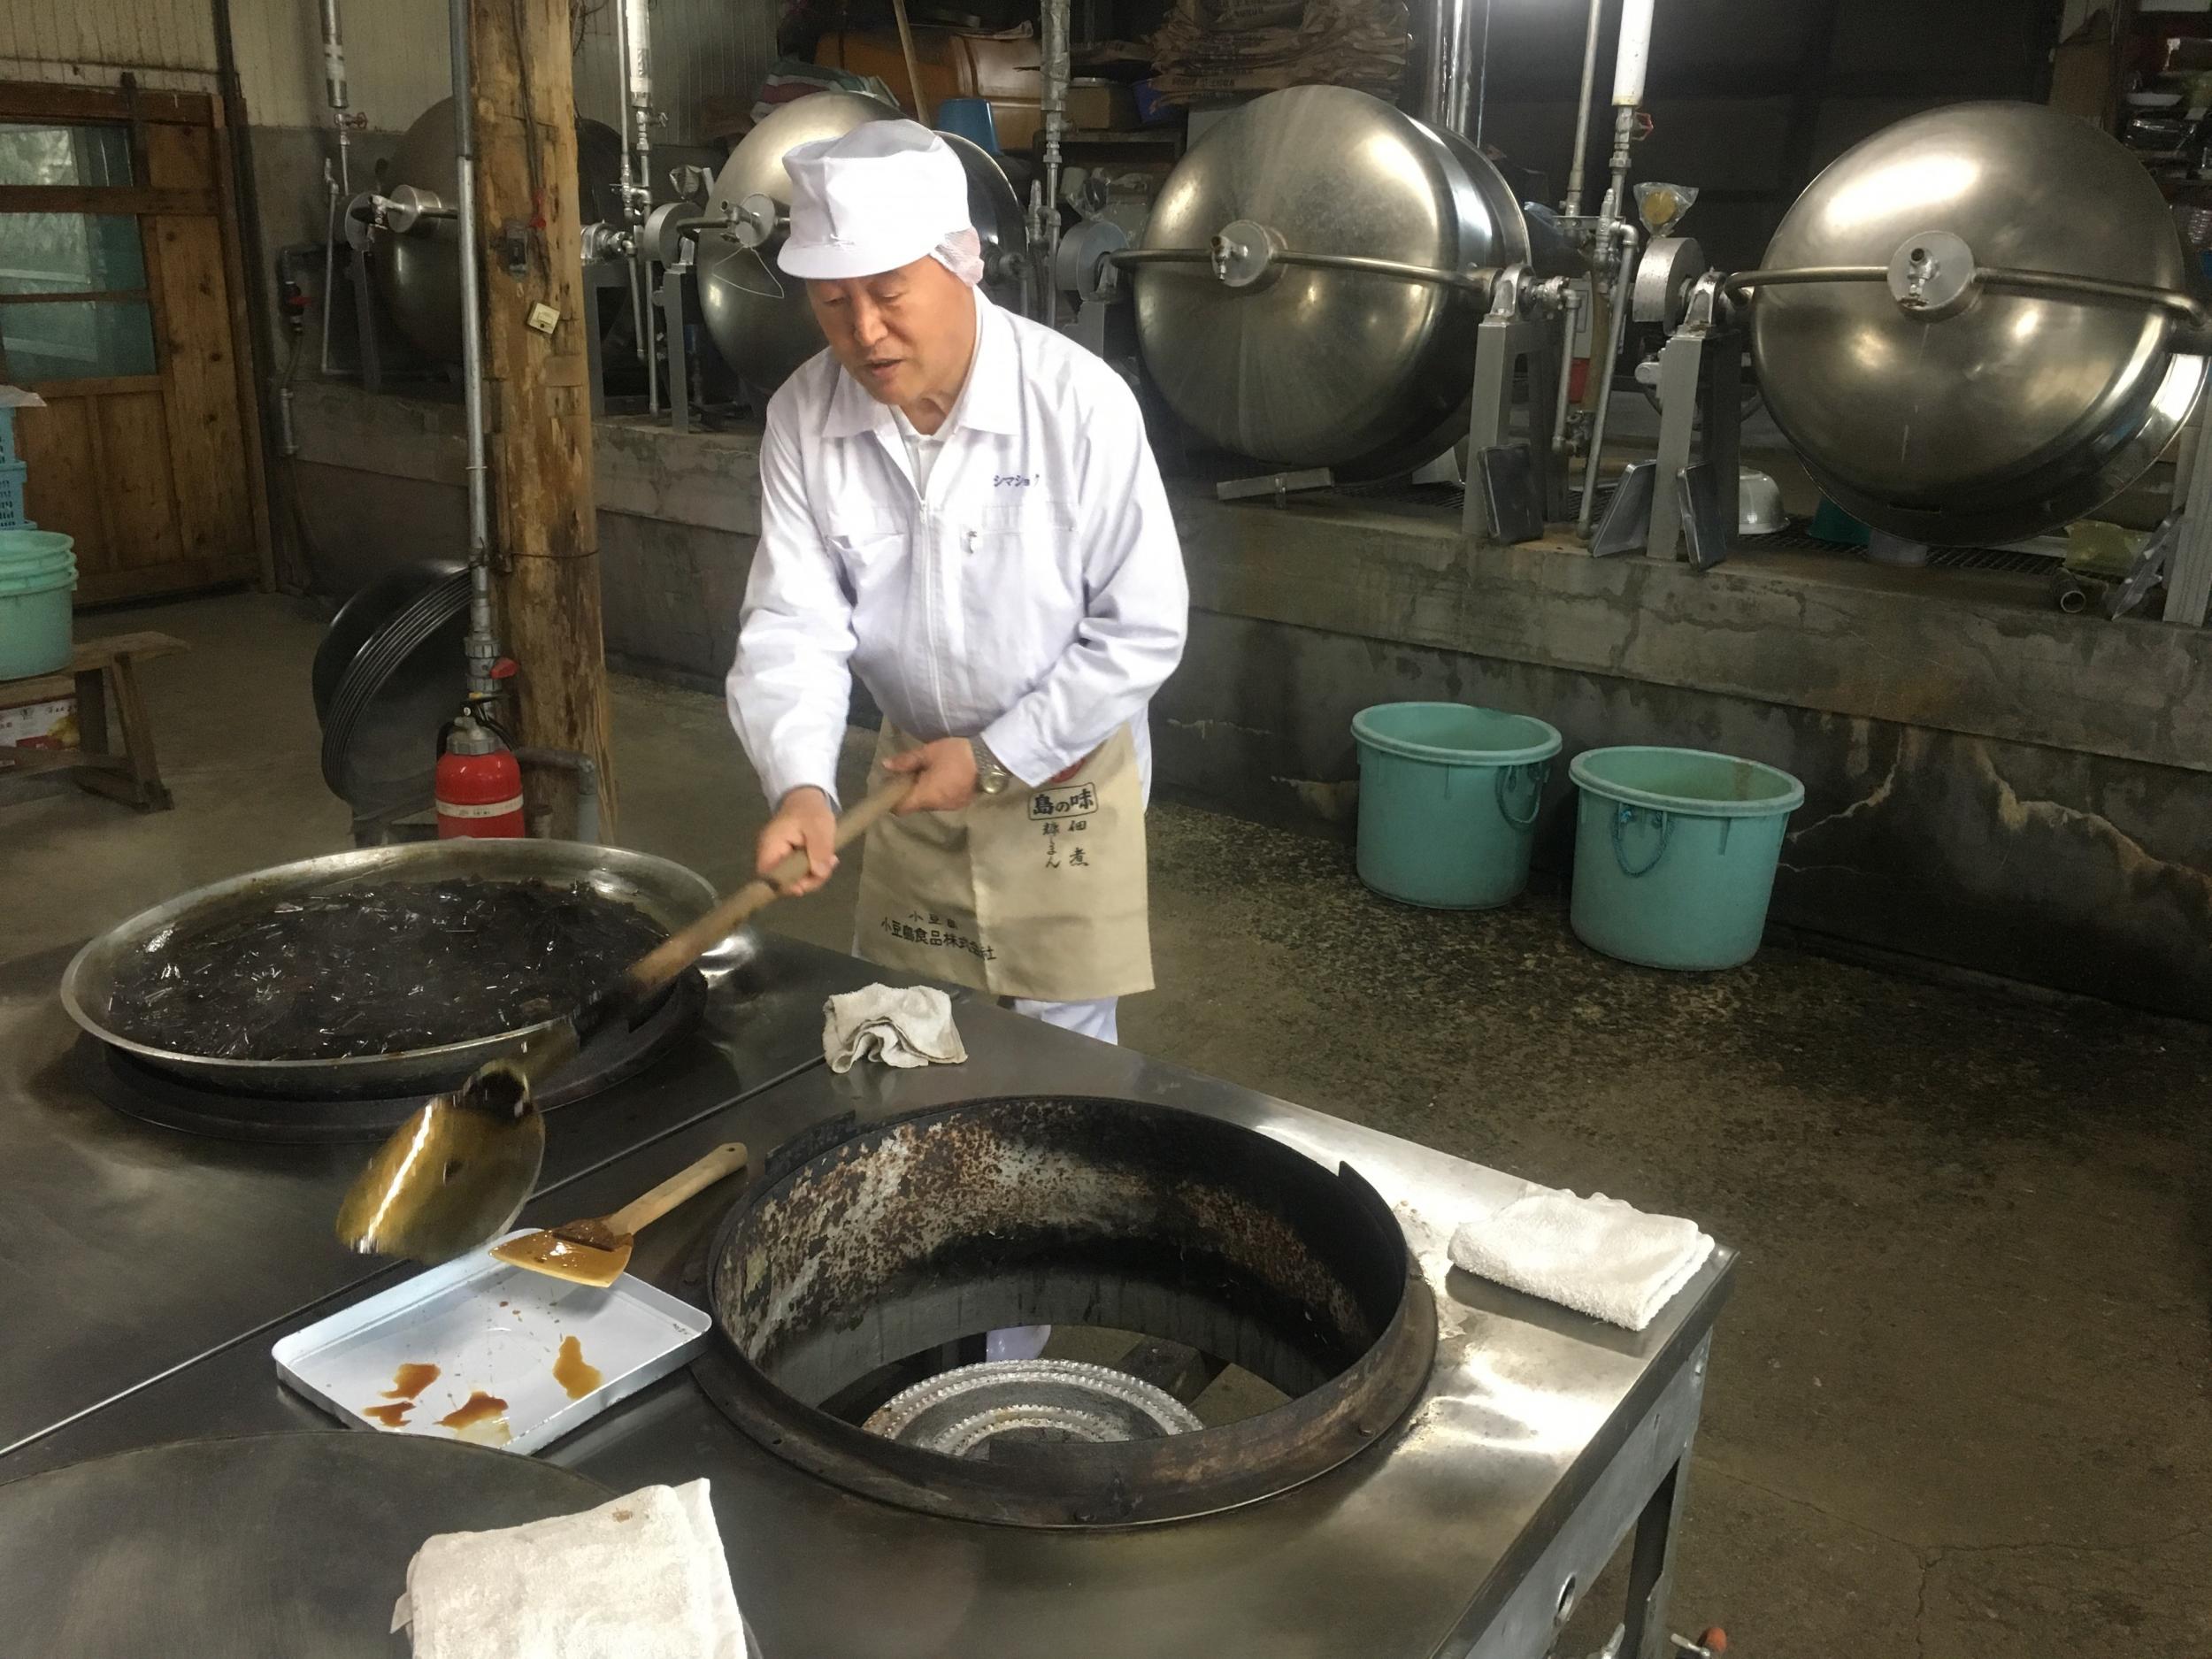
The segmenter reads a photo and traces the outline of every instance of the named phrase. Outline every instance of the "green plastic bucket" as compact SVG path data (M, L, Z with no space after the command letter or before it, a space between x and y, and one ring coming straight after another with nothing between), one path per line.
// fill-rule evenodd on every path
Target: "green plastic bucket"
M1788 773L1759 763L1699 750L1655 747L1620 747L1589 750L1574 757L1569 771L1579 791L1571 915L1573 930L1585 942L1611 956L1652 967L1692 970L1725 969L1749 960L1760 944L1788 815L1804 800L1803 786Z
M1504 905L1526 885L1536 818L1561 736L1549 724L1532 717L1450 703L1404 703L1375 706L1359 713L1351 724L1361 762L1356 869L1366 885L1391 898L1431 908L1478 909Z
M76 578L72 538L58 533L33 530L0 530L0 680L49 673L67 664L73 656L72 598Z

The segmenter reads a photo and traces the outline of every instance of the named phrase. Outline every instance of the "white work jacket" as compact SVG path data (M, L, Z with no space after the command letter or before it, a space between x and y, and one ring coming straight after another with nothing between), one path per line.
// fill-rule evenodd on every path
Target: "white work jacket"
M856 672L889 720L914 737L977 736L1024 786L1040 786L1133 722L1148 785L1148 701L1180 660L1187 626L1187 588L1177 535L1133 394L1104 363L1052 330L1004 312L979 294L976 355L922 495L891 409L872 400L826 350L803 365L771 400L761 455L761 530L726 689L730 718L772 803L809 784L836 798L836 766Z

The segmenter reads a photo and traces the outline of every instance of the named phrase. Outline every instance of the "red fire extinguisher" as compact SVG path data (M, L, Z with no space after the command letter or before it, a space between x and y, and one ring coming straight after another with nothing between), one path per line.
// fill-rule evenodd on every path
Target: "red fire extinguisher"
M526 835L520 768L514 756L494 731L464 712L449 729L445 751L435 768L434 795L439 838L518 838Z

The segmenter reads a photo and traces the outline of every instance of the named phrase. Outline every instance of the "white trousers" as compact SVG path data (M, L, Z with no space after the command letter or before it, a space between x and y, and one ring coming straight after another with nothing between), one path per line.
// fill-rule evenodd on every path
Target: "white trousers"
M1002 998L1003 1006L1019 1014L1111 1044L1118 1041L1117 997L1071 1002L1055 1002L1031 999ZM1036 1358L1042 1351L1053 1330L1049 1325L1004 1328L987 1333L986 1357L994 1362Z
M1111 1044L1118 1043L1117 997L1082 1002L1057 1002L1019 998L1002 998L1002 1005L1019 1014Z

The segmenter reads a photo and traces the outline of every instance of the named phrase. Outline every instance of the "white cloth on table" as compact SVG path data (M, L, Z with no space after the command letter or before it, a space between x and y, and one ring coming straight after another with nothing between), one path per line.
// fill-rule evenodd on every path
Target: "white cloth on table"
M1150 778L1146 707L1181 657L1187 628L1188 589L1173 519L1133 393L1103 361L1051 329L1003 311L978 291L976 354L924 485L890 408L875 401L826 350L795 372L772 400L761 447L761 524L726 691L730 718L772 803L810 784L836 800L836 772L856 673L896 728L922 740L974 735L1027 788L1087 758L1124 725L1134 723L1141 777Z
M395 1610L393 1630L409 1627L414 1659L744 1659L743 1629L704 1479L679 1488L651 1486L585 1512L495 1531L439 1534L426 1540L409 1564L406 1590Z
M1457 1226L1448 1248L1451 1262L1463 1270L1634 1332L1643 1330L1708 1259L1716 1245L1692 1220L1647 1214L1624 1202L1596 1194L1587 1197L1531 1184L1523 1194L1484 1217L1467 1220Z
M949 997L944 991L926 987L895 987L876 983L856 992L832 996L825 1002L824 1056L833 1072L846 1073L858 1061L873 1060L895 1068L914 1068L931 1064L961 1064L968 1056L954 1020Z

